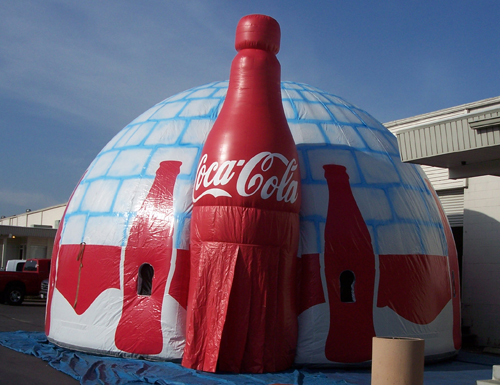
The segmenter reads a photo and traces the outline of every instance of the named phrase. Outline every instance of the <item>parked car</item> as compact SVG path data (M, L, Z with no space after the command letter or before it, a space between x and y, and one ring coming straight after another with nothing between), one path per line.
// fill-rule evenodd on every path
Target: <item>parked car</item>
M49 277L51 259L27 259L22 271L0 271L0 302L6 302L11 305L21 305L26 295L39 295L42 281Z

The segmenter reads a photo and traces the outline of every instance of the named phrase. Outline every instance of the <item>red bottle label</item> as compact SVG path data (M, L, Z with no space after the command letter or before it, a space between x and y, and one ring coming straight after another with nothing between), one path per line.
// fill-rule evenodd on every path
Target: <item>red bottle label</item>
M60 246L58 254L58 275L56 287L68 302L74 309L76 314L80 315L84 313L101 293L106 290L111 288L120 289L119 267L120 261L121 247L117 246L95 245L87 245L83 244L70 244Z
M406 255L379 255L380 279L377 304L378 307L389 307L400 316L414 323L423 325L431 322L438 316L449 301L451 296L448 262L446 256L440 256L416 254Z
M210 195L215 198L224 197L235 199L231 205L236 205L243 199L254 196L263 200L271 200L278 202L295 203L299 195L298 161L294 158L290 159L280 153L260 152L247 161L243 159L233 160L226 160L222 162L215 161L209 164L207 154L203 155L198 166L195 184L193 202L195 203L205 196Z

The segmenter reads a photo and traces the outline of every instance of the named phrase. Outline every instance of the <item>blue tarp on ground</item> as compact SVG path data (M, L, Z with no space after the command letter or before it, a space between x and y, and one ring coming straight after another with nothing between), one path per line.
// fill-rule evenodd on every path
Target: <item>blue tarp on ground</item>
M297 369L279 373L255 375L215 374L207 373L184 368L179 364L167 362L158 362L93 355L61 348L47 341L45 333L17 331L19 332L0 332L0 344L16 351L43 359L52 367L71 376L84 384L110 384L129 385L136 384L179 385L188 384L213 385L217 384L238 385L263 385L280 384L309 385L338 384L369 385L371 381L369 369L342 370L336 369ZM461 352L456 360L425 366L424 384L436 384L443 385L472 384L477 380L491 378L493 365L500 365L500 357Z

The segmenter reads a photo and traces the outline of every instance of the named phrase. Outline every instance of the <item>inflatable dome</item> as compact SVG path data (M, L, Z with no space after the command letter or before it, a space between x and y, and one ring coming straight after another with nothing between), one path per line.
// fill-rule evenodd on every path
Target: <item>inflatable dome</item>
M449 225L434 191L425 175L418 166L401 163L395 137L371 115L339 97L305 84L282 81L281 86L283 108L299 155L302 199L300 210L300 231L297 286L299 331L295 362L299 364L351 364L371 360L371 345L365 341L374 336L418 337L425 339L425 354L428 359L452 356L460 347L460 312L457 256ZM189 285L190 223L193 204L193 187L203 145L225 99L228 82L214 82L173 96L157 104L126 126L100 152L82 177L71 197L56 237L47 305L46 332L48 339L58 345L88 352L163 360L180 360L184 350L187 297Z

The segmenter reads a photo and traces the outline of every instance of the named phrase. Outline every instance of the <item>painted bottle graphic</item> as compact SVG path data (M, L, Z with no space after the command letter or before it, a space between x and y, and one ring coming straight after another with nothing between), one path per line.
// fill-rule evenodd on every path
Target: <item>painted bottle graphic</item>
M349 183L349 178L345 167L333 164L324 166L329 192L329 200L325 231L325 249L324 253L326 278L330 311L330 327L325 348L325 354L328 360L336 362L348 363L361 362L371 359L372 338L375 334L373 322L373 311L375 268L375 258L368 229L354 198Z
M180 170L181 162L175 161L163 161L157 171L155 179L146 198L138 211L131 228L125 251L123 274L123 305L122 314L115 335L115 342L118 349L126 352L140 354L159 354L163 347L163 338L161 326L161 313L166 284L169 273L172 253L173 231L173 194L175 182Z
M193 210L191 222L191 271L187 313L186 344L183 361L184 366L205 371L266 372L282 370L292 365L295 353L297 336L296 265L299 234L300 181L297 152L282 106L280 83L280 65L275 55L279 52L280 33L279 24L272 18L262 15L251 15L242 18L237 26L235 47L238 53L232 63L228 91L223 107L205 143L198 166L193 195Z

